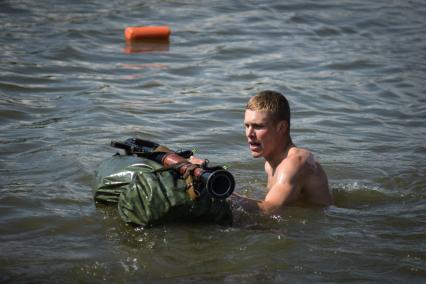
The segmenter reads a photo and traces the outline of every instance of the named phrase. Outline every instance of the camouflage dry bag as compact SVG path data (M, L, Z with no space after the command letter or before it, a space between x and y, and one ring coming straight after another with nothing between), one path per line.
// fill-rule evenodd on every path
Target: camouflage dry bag
M214 223L224 225L232 225L232 213L226 200L215 199L207 194L203 194L193 201L187 191L187 185L180 175L172 168L165 168L157 162L149 159L130 155L115 155L101 163L96 172L96 187L94 193L95 202L116 205L120 216L125 222L143 226L148 226L166 223L172 221L185 221Z

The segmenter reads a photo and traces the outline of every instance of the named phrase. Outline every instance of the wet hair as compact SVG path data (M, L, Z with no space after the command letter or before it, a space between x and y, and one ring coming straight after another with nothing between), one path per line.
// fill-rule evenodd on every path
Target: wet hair
M254 111L261 111L268 112L271 114L274 121L276 123L283 120L287 121L288 125L288 129L290 130L290 109L288 101L285 96L278 92L269 90L258 92L255 96L251 97L246 106L246 109Z

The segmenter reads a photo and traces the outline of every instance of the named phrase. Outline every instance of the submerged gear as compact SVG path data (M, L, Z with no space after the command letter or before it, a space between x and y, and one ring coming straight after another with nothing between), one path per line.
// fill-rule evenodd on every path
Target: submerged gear
M226 200L214 198L206 191L198 191L199 186L191 179L193 169L188 169L184 177L173 166L167 167L153 160L143 157L139 157L132 155L115 155L101 163L96 172L96 180L97 184L94 194L95 200L100 203L111 204L117 204L119 214L125 222L143 226L161 224L172 221L196 221L226 225L232 225L232 212Z

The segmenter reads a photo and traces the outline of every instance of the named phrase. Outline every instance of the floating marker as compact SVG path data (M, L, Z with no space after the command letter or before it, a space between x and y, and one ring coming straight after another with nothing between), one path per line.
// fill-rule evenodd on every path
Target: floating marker
M125 33L125 38L127 41L138 40L168 40L169 36L170 36L171 32L170 28L167 26L143 26L139 27L126 27L125 30L124 35Z

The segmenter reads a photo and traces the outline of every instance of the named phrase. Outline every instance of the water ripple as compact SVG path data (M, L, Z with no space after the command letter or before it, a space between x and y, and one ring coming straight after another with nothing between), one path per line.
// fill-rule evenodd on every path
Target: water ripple
M0 62L0 212L2 282L61 282L75 279L79 282L136 282L142 279L153 282L224 281L314 282L375 281L420 282L424 275L424 249L420 244L424 236L426 151L424 145L426 112L424 95L425 41L424 17L426 6L422 1L295 1L212 1L199 6L188 0L164 1L35 1L1 1ZM250 96L262 89L275 89L287 94L292 108L292 133L295 144L312 150L327 172L336 200L336 205L324 210L293 207L271 218L236 210L236 225L232 228L184 225L172 225L149 230L135 229L123 224L115 209L95 207L92 198L93 170L101 160L115 153L108 142L135 136L162 143L174 149L197 148L199 154L216 164L227 164L237 180L237 191L255 198L263 198L265 182L262 161L250 158L242 123L245 103ZM124 41L123 30L126 25L171 25L172 35L169 42L161 44L129 44Z

